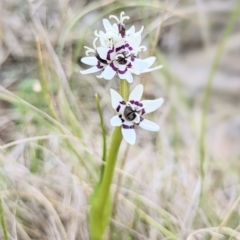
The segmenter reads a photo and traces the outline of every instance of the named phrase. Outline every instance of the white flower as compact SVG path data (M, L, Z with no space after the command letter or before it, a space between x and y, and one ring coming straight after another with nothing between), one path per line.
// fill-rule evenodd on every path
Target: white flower
M132 73L137 74L139 74L147 70L152 63L153 59L155 62L155 58L150 58L143 60L136 57L134 49L129 43L124 43L126 42L122 41L114 45L112 48L100 47L97 48L97 51L101 59L106 59L108 63L107 65L102 72L98 77L103 78L107 80L111 80L115 75L117 73L119 78L122 79L126 79L129 83L133 83L133 78Z
M112 126L122 126L122 129L121 129L123 137L129 144L135 144L136 138L136 134L134 129L137 124L142 128L151 131L159 131L159 126L155 123L149 120L143 118L143 115L154 111L160 107L163 103L163 97L155 100L146 100L140 101L143 93L143 85L139 84L131 93L128 102L125 102L121 96L115 90L111 89L111 94L112 106L116 111L118 115L113 116L110 121Z
M150 57L143 60L136 57L134 49L130 44L123 41L120 41L111 48L105 47L98 47L95 51L95 56L82 58L81 61L86 64L94 66L86 70L80 72L83 74L87 74L97 72L103 70L101 74L97 77L106 79L107 80L111 80L117 72L120 79L126 79L129 83L133 83L133 77L131 73L138 74L155 70L160 68L163 66L158 66L154 68L149 68L154 62L156 58L154 57Z
M129 83L133 83L133 78L132 73L137 74L148 72L161 68L163 66L158 66L154 68L149 68L154 62L156 58L152 57L142 60L137 57L139 52L143 50L147 50L145 46L140 46L141 42L141 34L143 30L143 26L138 32L135 32L135 28L133 25L128 31L123 23L124 19L128 19L130 17L124 16L124 12L121 12L119 20L116 16L112 15L108 18L113 18L117 20L117 23L111 24L108 19L103 19L103 23L106 33L102 31L95 31L95 35L97 36L93 42L94 49L84 46L87 50L86 53L87 57L84 57L80 60L84 63L92 67L86 70L80 71L83 74L87 74L102 71L97 77L107 79L105 80L110 80L117 74L120 79L126 79ZM99 39L101 46L97 48L96 43ZM93 56L89 56L88 57L89 53L93 53Z

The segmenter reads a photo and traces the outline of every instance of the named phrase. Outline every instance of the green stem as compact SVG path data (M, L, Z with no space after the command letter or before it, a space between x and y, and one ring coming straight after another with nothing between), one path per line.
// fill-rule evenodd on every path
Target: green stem
M122 139L121 127L116 127L113 133L109 150L106 159L106 164L104 169L102 178L95 189L91 199L90 222L90 232L92 240L101 240L106 228L108 225L112 209L112 203L110 195L110 189L114 173L114 171L118 155L118 153ZM127 101L129 94L129 83L125 80L120 80L120 93L124 100Z
M112 180L114 172L114 170L118 154L119 149L122 139L121 127L116 127L113 133L111 143L108 154L105 168L101 185L102 193L101 199L99 199L99 200L102 206L104 202L108 195ZM120 94L123 98L126 102L127 101L129 94L129 85L127 81L125 80L121 80L120 83Z

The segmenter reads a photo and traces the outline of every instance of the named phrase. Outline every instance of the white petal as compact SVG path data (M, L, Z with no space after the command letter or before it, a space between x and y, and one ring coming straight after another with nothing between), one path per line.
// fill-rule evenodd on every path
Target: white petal
M122 74L118 73L119 78L123 80L125 79L128 83L132 83L133 82L133 78L132 74L128 71L125 72L127 73Z
M110 121L112 126L121 126L122 125L122 121L119 116L120 115L114 115L116 116L112 117Z
M101 70L103 70L95 66L93 67L92 67L88 69L80 71L82 74L88 74L100 71Z
M119 32L118 26L115 22L112 27L112 31L116 34L120 33Z
M130 29L126 31L127 36L129 33L130 35L134 33L135 33L135 26L133 25Z
M120 94L114 90L112 89L110 89L111 97L112 107L116 110L120 103L120 102L124 101Z
M134 36L133 38L129 39L129 44L135 49L133 50L138 50L139 47L141 43L141 35L137 35L139 36Z
M149 57L143 60L146 62L147 62L148 66L147 64L147 68L151 67L155 61L156 59L156 57L153 56Z
M104 69L104 70L101 75L104 79L109 80L111 80L114 76L116 74L116 70L115 72L112 67L109 65Z
M143 86L144 85L140 84L136 86L130 94L129 98L129 102L131 100L137 101L140 101L141 98L143 93Z
M141 71L146 69L148 67L149 63L144 61L144 60L136 58L135 58L133 62L132 63L132 68L136 69Z
M122 128L122 133L123 137L125 140L127 142L132 145L134 145L136 140L136 134L134 128L130 128L130 127L134 127L134 125L130 122L124 122Z
M112 29L112 26L109 20L107 19L103 19L103 24L106 31L108 31Z
M98 62L97 58L95 57L83 57L82 59L81 57L81 62L86 64L89 65L96 66Z
M143 25L139 31L135 33L135 36L141 35L142 31L143 33L144 27Z
M162 68L164 66L160 65L159 66L152 68L148 68L142 71L141 72L141 73L145 73L157 70Z
M101 46L103 47L98 47L97 50L98 55L99 53L100 58L106 60L107 58L108 51L112 50L111 49L107 47ZM104 43L105 45L105 43L101 41L101 38L100 40L101 44Z
M100 42L103 47L109 47L106 45L105 38L105 32L104 34L101 30L100 32L99 37Z
M163 98L158 98L160 99L152 100L144 100L140 102L143 104L145 113L149 113L155 111L157 109L163 104L164 100Z
M146 130L153 131L158 131L160 128L157 124L153 122L146 119L143 119L139 124L140 127Z

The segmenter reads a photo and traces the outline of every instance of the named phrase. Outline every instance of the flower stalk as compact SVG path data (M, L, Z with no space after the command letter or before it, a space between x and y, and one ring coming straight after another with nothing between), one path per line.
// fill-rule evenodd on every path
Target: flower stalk
M108 225L111 213L112 207L112 203L110 193L110 189L114 173L115 166L118 155L118 153L122 139L121 127L116 127L113 133L109 150L107 155L106 164L103 174L102 178L98 185L95 189L91 198L90 221L90 234L91 240L101 240L106 229ZM129 95L129 83L125 80L120 80L120 93L125 101L127 100Z

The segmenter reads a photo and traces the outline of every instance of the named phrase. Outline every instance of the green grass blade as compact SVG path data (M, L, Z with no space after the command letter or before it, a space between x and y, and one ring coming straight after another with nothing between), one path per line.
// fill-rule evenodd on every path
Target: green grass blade
M0 217L1 225L3 232L4 240L9 240L8 234L7 232L7 228L6 224L5 217L2 204L2 198L0 198Z

